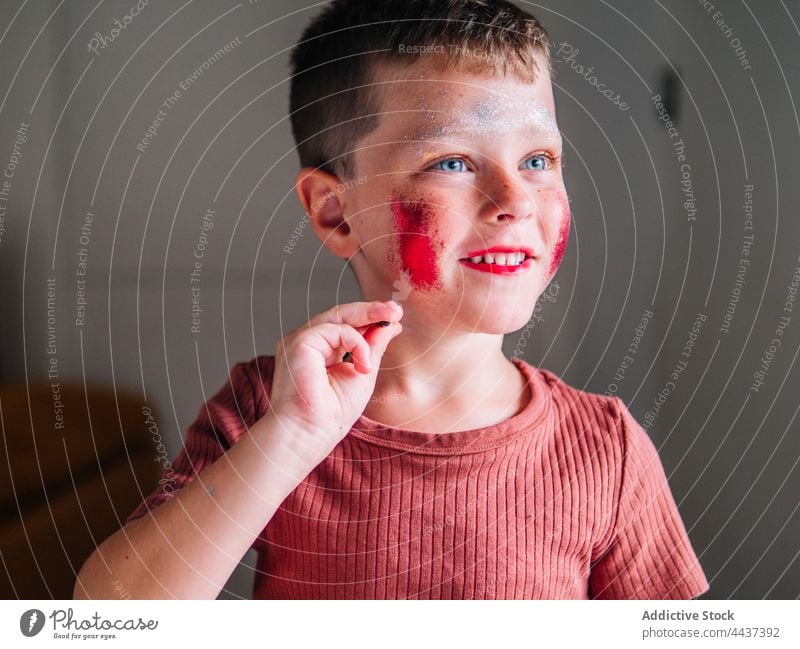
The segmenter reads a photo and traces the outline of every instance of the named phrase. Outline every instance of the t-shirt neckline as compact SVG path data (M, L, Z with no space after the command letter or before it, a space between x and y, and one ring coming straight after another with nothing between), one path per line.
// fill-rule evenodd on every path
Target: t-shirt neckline
M526 380L531 392L531 398L525 408L515 415L499 423L485 427L447 433L430 433L389 426L371 419L362 414L356 421L348 433L354 437L381 446L407 452L432 455L454 455L479 452L499 447L528 432L546 422L551 406L547 384L538 369L519 358L513 357L512 360Z

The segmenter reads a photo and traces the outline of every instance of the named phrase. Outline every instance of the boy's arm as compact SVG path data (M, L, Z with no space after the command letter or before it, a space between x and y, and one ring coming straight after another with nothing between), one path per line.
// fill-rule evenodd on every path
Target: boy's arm
M245 553L272 517L280 504L313 468L313 462L303 458L303 450L291 440L303 440L303 431L292 429L293 424L285 418L278 421L271 411L253 424L252 399L236 399L243 383L252 386L244 373L244 363L233 368L230 381L202 407L200 415L188 430L184 449L162 478L163 485L133 512L124 526L101 544L83 565L74 590L74 598L115 599L122 590L137 599L196 598L215 598ZM225 452L218 436L223 435L230 448Z
M591 566L589 595L590 599L692 599L708 591L709 585L692 547L671 492L663 467L655 447L647 434L633 417L619 398L614 398L619 411L618 425L621 429L623 442L622 477L613 536L610 545Z
M186 435L185 447L172 467L165 470L161 481L167 481L128 517L127 524L98 547L81 568L74 592L76 598L113 598L122 589L135 598L209 598L217 595L248 548L259 542L258 537L281 503L338 444L361 413L374 390L381 359L390 341L401 332L402 307L397 303L371 301L337 305L321 313L280 340L266 370L268 388L256 359L258 378L249 376L245 362L235 365L227 384L205 404ZM352 352L352 363L342 361L342 349ZM268 400L266 408L255 405Z

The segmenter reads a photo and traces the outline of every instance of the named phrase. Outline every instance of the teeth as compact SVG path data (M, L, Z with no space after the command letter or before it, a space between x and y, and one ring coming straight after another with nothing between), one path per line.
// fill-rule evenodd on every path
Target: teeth
M484 263L501 265L506 266L521 265L524 261L526 257L525 253L521 252L516 252L512 253L500 253L488 254L484 256L478 256L470 257L469 260L474 263Z

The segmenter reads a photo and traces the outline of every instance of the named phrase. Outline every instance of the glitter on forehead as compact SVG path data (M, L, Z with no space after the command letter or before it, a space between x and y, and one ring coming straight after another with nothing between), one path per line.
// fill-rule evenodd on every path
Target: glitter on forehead
M427 103L419 102L418 108L427 111L425 120L427 124L415 129L409 136L419 140L440 139L461 134L488 134L497 135L529 131L533 134L545 134L558 138L560 134L554 115L547 106L539 102L521 101L495 89L486 90L488 97L480 101L471 111L454 110L433 110Z

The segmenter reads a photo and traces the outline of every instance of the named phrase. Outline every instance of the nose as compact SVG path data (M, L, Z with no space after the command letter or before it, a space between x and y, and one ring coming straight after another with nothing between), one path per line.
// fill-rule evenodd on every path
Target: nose
M483 190L485 202L482 211L483 219L490 222L502 222L530 219L536 214L535 194L530 186L525 186L515 174L498 165L487 178Z

